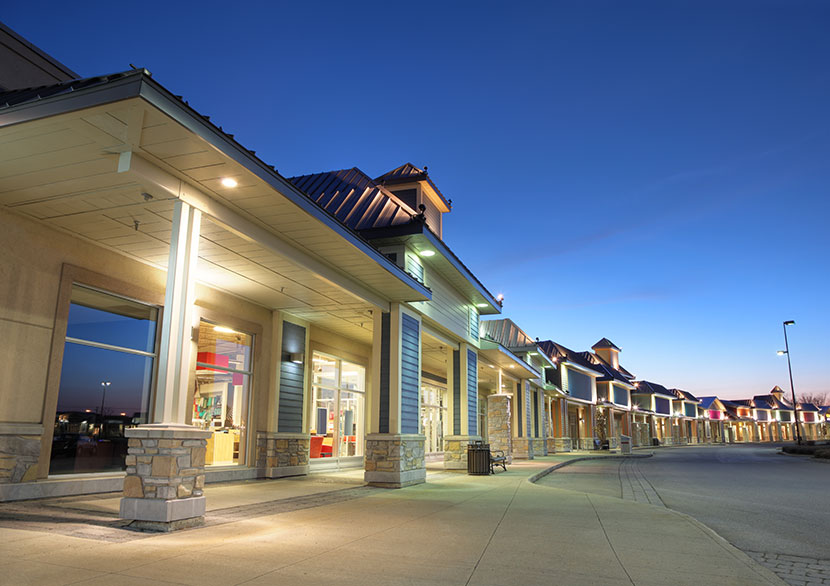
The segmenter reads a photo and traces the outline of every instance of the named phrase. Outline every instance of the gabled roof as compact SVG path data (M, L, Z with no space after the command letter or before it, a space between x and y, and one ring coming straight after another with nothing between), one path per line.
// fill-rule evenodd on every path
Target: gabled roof
M815 404L811 403L798 403L798 410L805 412L819 412L820 410Z
M538 343L541 350L553 361L567 362L593 371L601 375L604 374L602 370L586 358L583 354L575 352L557 343L550 340L546 340Z
M604 375L596 380L603 382L616 380L630 386L631 382L630 377L625 376L620 370L614 368L606 361L596 354L589 352L578 353L580 354L598 370Z
M679 389L674 388L669 390L678 397L676 398L689 402L700 403L700 399L699 399L690 393L686 391Z
M754 405L756 409L772 410L773 406L768 402L762 399L753 399Z
M595 350L599 348L602 349L607 348L614 349L618 351L622 350L606 338L602 338L602 339L595 343L591 348Z
M770 408L779 410L792 411L792 409L789 404L777 399L774 395L771 394L767 395L762 395L754 396L753 399L755 402L762 401L770 405Z
M357 230L403 224L412 221L413 215L400 201L357 168L353 168L312 174L288 178L297 188L304 192L321 207L331 213L342 223L350 228Z
M720 405L723 406L723 402L719 398L715 396L707 396L705 397L699 397L701 407L705 409L715 409L720 410Z
M671 391L662 385L648 381L643 380L635 382L636 389L631 394L656 394L664 396L668 398L674 398L675 396Z
M435 193L447 207L447 209L451 209L451 204L443 195L437 187L431 180L428 175L426 165L423 170L410 163L405 164L382 175L376 178L375 182L384 186L391 185L409 183L419 181L426 181Z

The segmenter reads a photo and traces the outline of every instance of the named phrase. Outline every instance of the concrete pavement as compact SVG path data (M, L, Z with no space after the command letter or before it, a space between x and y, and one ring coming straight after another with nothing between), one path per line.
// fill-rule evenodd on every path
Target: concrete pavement
M201 528L160 535L138 533L112 526L105 530L129 535L129 540L83 538L52 532L49 523L16 525L0 504L0 584L243 584L450 584L469 585L516 584L678 584L781 584L777 577L691 518L660 507L533 484L527 479L568 457L550 457L513 463L508 472L486 477L471 477L461 473L430 472L427 483L400 490L364 489L357 497L326 502L320 479L251 483L236 511L250 507L258 513ZM303 498L303 483L319 504L269 513L267 506ZM231 486L208 486L207 500L224 489L224 504L233 504ZM78 516L85 510L81 499L69 509L54 506L58 518L63 510ZM330 495L345 494L344 484L330 483ZM213 509L209 516L220 516L229 508ZM108 515L100 501L95 516ZM269 501L254 495L267 492Z

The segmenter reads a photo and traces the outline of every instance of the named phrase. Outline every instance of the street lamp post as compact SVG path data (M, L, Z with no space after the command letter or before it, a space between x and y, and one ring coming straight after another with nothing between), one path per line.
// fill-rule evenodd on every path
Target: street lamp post
M783 322L783 326L785 341L785 351L778 351L779 355L786 354L787 358L790 383L796 428L796 437L798 446L802 444L802 436L800 427L800 423L798 415L798 405L794 391L794 388L789 349L788 347L787 328L788 325L795 325L794 320L788 320Z
M104 411L105 398L107 389L112 383L109 381L102 381L101 384L103 392L102 393L102 400L100 410L100 416L103 423Z

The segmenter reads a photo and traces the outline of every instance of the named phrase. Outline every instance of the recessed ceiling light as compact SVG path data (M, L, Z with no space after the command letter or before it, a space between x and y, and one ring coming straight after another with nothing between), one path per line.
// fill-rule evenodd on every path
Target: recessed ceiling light
M231 188L237 187L238 183L235 179L228 177L226 177L221 179L221 184L226 187Z
M479 308L485 308L489 305L486 303L479 303L475 305Z
M431 257L435 255L435 251L430 249L426 249L419 252L419 255L423 257Z

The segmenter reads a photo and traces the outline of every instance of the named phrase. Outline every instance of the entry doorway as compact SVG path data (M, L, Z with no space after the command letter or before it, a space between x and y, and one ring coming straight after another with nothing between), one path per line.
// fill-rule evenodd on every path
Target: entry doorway
M365 367L319 352L314 352L312 358L312 392L309 427L310 431L310 464L315 467L331 465L335 467L358 467L362 465L365 441Z

